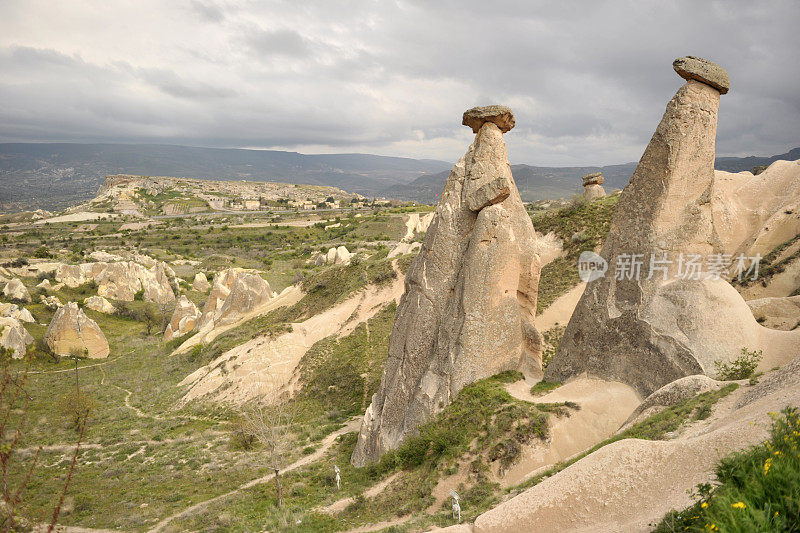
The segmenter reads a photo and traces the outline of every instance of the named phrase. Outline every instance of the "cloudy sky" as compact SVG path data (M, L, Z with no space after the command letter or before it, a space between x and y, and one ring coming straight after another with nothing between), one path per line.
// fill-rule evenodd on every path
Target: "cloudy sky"
M721 101L717 155L771 155L800 145L800 15L797 1L769 1L489 2L485 0L435 1L305 1L189 0L73 1L1 0L0 5L0 141L151 142L220 147L276 148L307 152L359 152L452 160L464 153L472 134L459 123L464 109L497 102L513 107L518 125L507 137L511 162L544 165L607 164L638 160L666 105L682 81L670 68L674 57L692 54L712 59L728 69L733 89Z

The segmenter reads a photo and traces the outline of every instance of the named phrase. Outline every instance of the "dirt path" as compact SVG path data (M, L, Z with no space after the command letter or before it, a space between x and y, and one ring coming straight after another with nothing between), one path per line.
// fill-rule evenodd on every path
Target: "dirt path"
M567 325L586 287L586 283L580 283L558 298L540 314L536 317L535 322L536 328L541 332L546 331L557 325L563 326Z
M212 504L228 498L242 491L257 485L269 482L274 478L274 474L269 474L250 481L233 490L205 501L192 505L184 510L165 518L158 523L149 531L154 532L162 531L168 524L174 520L186 517ZM339 436L351 432L356 431L360 428L361 417L352 420L342 428L330 434L321 441L319 448L312 453L300 459L283 469L282 473L286 473L311 463L322 457L326 451L330 448Z
M363 492L363 496L368 499L372 499L379 494L394 481L399 474L399 471L366 490ZM320 512L328 514L335 514L342 511L351 503L356 500L354 497L348 497L339 500L325 507L316 509Z
M114 362L122 357L129 355L133 353L133 350L124 354L117 355L116 357L97 363L80 366L78 366L78 371L85 369L97 367L101 367L110 363ZM27 371L28 375L56 374L59 373L74 372L76 368L72 367L72 368L44 371Z

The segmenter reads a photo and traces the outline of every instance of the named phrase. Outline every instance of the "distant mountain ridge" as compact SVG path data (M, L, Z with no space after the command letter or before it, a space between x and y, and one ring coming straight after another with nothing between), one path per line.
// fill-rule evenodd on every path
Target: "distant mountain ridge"
M608 191L625 188L638 163L631 162L617 165L597 166L553 167L532 166L523 164L511 165L512 172L521 196L526 201L560 198L568 198L582 190L580 178L587 173L602 172L605 179L604 187ZM404 200L431 203L437 200L436 195L441 192L450 170L437 173L422 175L410 183L391 186L385 191L385 195ZM735 157L717 157L715 164L715 169L733 172L752 171L755 166L768 165L777 160L800 160L800 146L784 154L765 157L759 156Z
M435 203L453 163L443 161L360 154L305 154L284 151L206 148L171 145L141 144L0 143L0 210L7 211L36 208L56 210L94 198L106 175L121 174L280 182L332 186L367 196L383 196L426 203ZM521 164L511 165L523 201L569 197L580 191L580 176L590 172L603 171L606 190L625 187L637 164L633 162L616 165L596 166L549 167ZM716 169L736 172L752 170L754 166L767 165L779 159L800 160L800 147L774 156L717 157Z
M450 162L361 154L314 154L269 150L223 149L167 145L39 143L1 143L0 148L0 208L5 210L34 207L56 209L79 203L92 198L102 184L106 175L123 174L280 182L332 186L370 196L380 195L382 190L391 185L406 183L423 173L440 171L450 167Z

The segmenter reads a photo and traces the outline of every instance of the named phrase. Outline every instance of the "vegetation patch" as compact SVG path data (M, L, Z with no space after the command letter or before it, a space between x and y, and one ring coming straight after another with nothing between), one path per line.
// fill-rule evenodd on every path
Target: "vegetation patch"
M735 531L739 532L760 531L800 531L800 455L797 450L800 445L800 417L796 408L788 407L779 414L774 413L770 440L761 445L727 456L718 463L716 469L716 484L699 484L696 493L696 503L687 509L668 513L655 527L654 531L660 533L691 531Z
M535 230L542 234L553 233L562 240L564 247L564 256L557 258L542 269L539 287L537 313L542 311L580 282L577 269L578 259L582 251L594 251L602 245L610 229L613 215L617 205L618 195L613 195L591 202L576 201L565 207L533 214L532 219Z

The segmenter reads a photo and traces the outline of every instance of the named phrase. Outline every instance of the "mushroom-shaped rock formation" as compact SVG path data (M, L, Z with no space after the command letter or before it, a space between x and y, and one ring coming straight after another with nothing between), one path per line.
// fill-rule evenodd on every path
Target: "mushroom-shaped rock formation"
M178 300L173 314L164 334L164 340L169 341L175 338L180 337L194 330L200 318L201 314L199 310L194 303L189 300L184 294Z
M582 181L584 188L584 198L588 201L592 201L606 196L606 192L602 186L604 179L601 172L591 173L583 176Z
M11 317L0 317L0 347L13 350L12 357L18 359L23 358L26 353L28 345L34 342L34 338L27 331L18 319Z
M689 375L713 373L715 360L732 360L745 348L764 351L763 367L770 368L795 356L800 345L800 332L772 331L758 324L740 294L722 277L686 275L686 257L699 257L707 263L727 248L714 221L711 194L714 182L715 140L720 93L717 85L727 89L727 76L719 66L694 60L678 62L680 74L688 79L669 104L627 187L622 192L601 256L609 265L609 274L589 283L567 327L561 345L545 372L546 381L562 381L583 373L627 383L644 396L677 379Z
M720 66L708 60L694 56L688 56L676 59L673 63L673 69L683 78L687 80L696 80L715 88L721 94L726 94L730 88L730 83L727 71Z
M2 293L8 298L18 301L26 302L30 303L32 300L30 293L22 282L17 277L9 281L5 286Z
M45 341L54 354L61 356L67 356L77 351L81 355L85 355L90 358L106 358L109 354L109 345L104 335L95 321L91 320L75 302L69 302L56 311L45 333Z
M363 465L376 460L385 452L394 448L452 401L465 385L505 370L522 369L539 373L541 362L541 336L534 326L540 266L539 257L534 253L536 235L512 177L502 132L514 125L512 110L499 105L467 111L463 122L477 131L475 140L450 173L421 249L408 271L405 281L405 291L398 306L389 343L389 352L380 386L366 412L351 461L355 465Z

